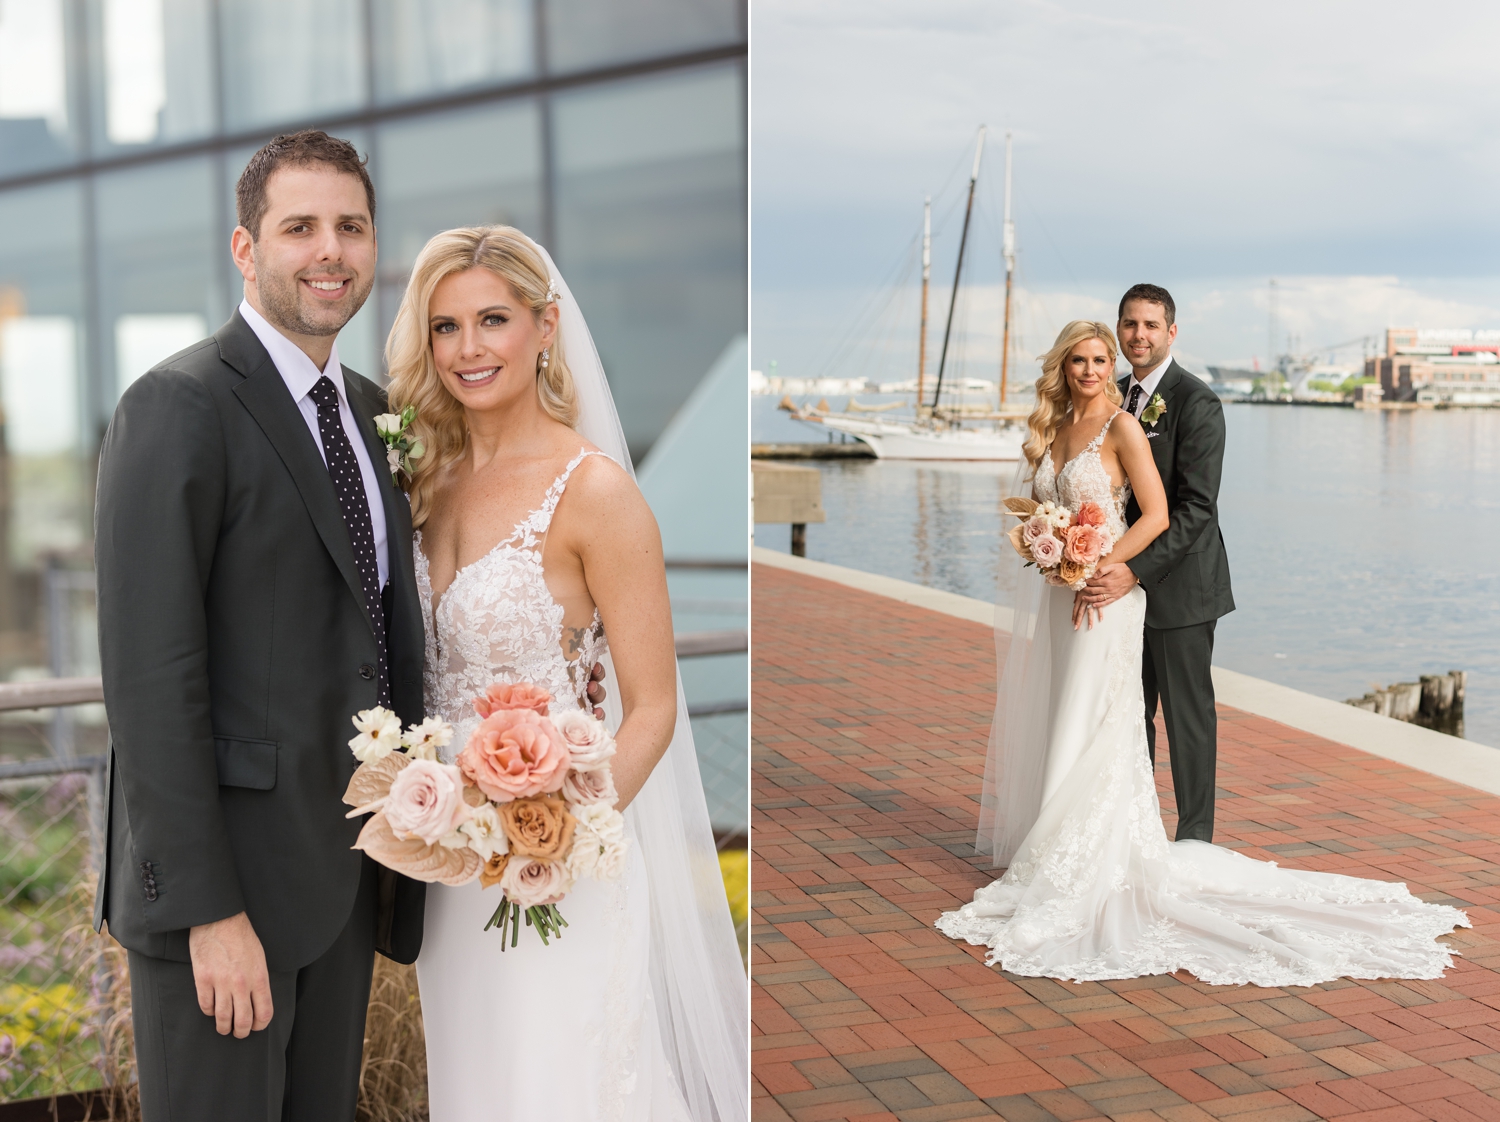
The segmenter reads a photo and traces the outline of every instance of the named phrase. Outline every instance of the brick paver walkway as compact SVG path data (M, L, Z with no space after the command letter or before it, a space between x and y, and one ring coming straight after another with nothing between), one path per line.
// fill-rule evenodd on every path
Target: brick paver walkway
M992 876L972 854L977 795L993 695L993 644L987 628L800 575L756 565L753 576L754 951L754 1068L757 1122L854 1118L911 1121L1004 1117L1017 1122L1100 1118L1244 1122L1330 1118L1351 1122L1500 1119L1500 947L1495 940L1500 800L1235 710L1221 708L1218 842L1298 867L1404 880L1424 898L1467 907L1476 927L1450 938L1466 955L1441 982L1335 982L1306 990L1211 987L1181 975L1079 985L1015 977L982 965L982 950L946 940L929 925ZM1163 806L1172 806L1163 767Z

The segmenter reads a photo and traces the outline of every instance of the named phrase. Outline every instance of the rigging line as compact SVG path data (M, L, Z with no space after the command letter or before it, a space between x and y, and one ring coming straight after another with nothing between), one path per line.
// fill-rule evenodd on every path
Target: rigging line
M1029 199L1021 193L1013 192L1020 195L1020 200L1026 205L1028 215L1033 219L1061 264L1069 278L1070 283L1075 287L1079 286L1078 280L1066 258L1058 247L1046 225L1041 219L1039 212L1030 204Z
M856 337L865 330L866 322L884 311L899 286L896 282L910 274L919 257L921 235L918 231L871 289L871 294L857 311L853 320L843 334L837 339L824 359L814 366L815 377L822 377L844 360L844 352L854 344Z

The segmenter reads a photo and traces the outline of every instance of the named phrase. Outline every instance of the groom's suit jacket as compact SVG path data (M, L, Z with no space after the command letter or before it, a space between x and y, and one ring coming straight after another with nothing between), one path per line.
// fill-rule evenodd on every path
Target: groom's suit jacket
M215 335L160 363L125 391L102 444L96 511L96 557L101 658L110 736L107 854L94 914L125 947L154 957L188 962L188 928L247 911L273 971L297 969L319 958L346 926L361 878L363 855L352 849L362 822L346 820L342 796L356 763L348 747L353 713L377 705L377 643L333 482L310 431L267 350L237 312ZM384 469L385 449L371 419L387 409L381 389L344 367L345 390L380 478L388 534L390 580L385 606L392 707L405 723L422 719L423 629L412 559L410 509ZM421 942L424 886L383 872L376 946L398 961L413 961Z
M1184 370L1173 360L1155 390L1165 402L1165 411L1154 425L1143 424L1166 494L1171 526L1128 563L1147 593L1146 625L1159 630L1210 622L1234 610L1227 556L1220 530L1217 503L1226 441L1222 402L1202 380ZM1126 510L1127 522L1134 523L1141 511L1133 496ZM1122 394L1129 395L1130 376L1119 381Z

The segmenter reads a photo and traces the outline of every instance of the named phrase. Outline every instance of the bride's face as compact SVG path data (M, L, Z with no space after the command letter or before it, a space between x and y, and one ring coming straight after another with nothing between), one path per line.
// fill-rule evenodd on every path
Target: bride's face
M1062 366L1070 392L1075 402L1080 403L1105 392L1108 381L1113 377L1113 363L1103 340L1093 338L1077 344L1069 353Z
M549 304L539 318L530 310L507 281L485 268L477 267L444 277L435 288L429 304L429 334L435 366L446 389L468 410L485 411L507 408L529 396L534 400L540 353L555 339L558 315L556 303Z

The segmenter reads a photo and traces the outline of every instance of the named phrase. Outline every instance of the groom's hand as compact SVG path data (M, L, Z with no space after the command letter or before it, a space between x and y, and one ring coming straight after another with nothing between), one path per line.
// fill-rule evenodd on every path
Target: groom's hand
M1123 563L1113 563L1100 566L1093 577L1088 580L1078 599L1091 608L1102 608L1126 595L1137 584L1137 578L1128 565Z
M190 928L189 948L200 1008L204 1014L214 1018L217 1032L244 1040L252 1031L262 1031L271 1021L273 1012L268 973L263 948L246 914L242 912L230 918Z
M605 715L601 707L607 696L607 692L601 684L607 675L602 663L596 663L592 670L587 691L588 700L593 707L593 714L596 719L603 720Z

